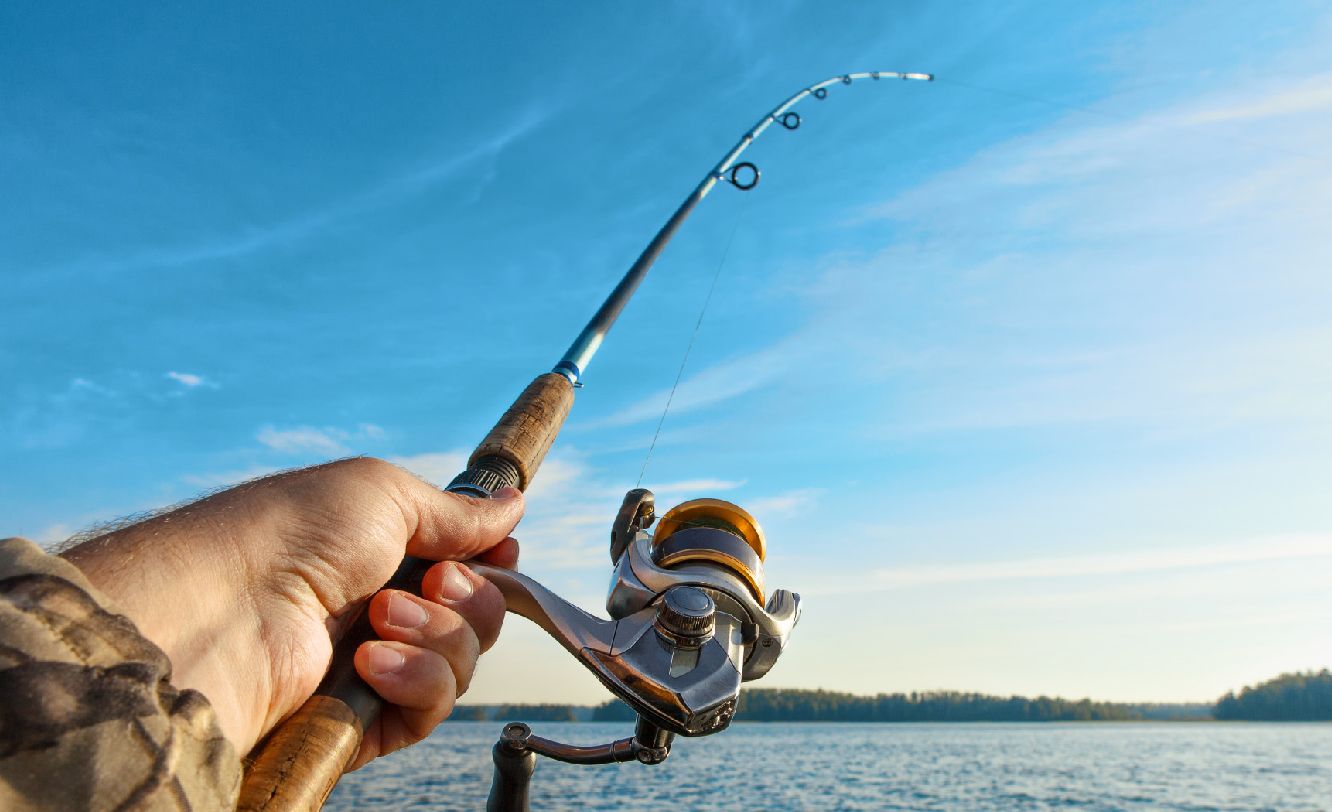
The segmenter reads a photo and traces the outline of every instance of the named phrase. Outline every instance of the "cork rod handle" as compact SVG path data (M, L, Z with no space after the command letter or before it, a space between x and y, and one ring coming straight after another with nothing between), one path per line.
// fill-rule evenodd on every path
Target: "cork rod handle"
M353 655L361 643L374 637L367 615L363 612L336 644L328 673L311 698L278 726L250 754L237 808L245 812L309 812L320 809L358 750L365 731L380 712L381 701L354 670ZM525 491L555 439L573 404L573 386L565 376L549 372L533 380L474 451L467 467L448 488L465 493L488 493L508 485ZM433 562L407 557L384 588L404 589L419 593L421 577Z

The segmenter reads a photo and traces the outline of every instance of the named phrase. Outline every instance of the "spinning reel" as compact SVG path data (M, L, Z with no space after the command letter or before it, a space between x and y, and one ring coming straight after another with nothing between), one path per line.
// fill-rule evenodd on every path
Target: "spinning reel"
M674 736L706 736L726 729L734 716L741 683L764 676L777 661L800 614L800 595L782 589L766 592L763 569L766 542L758 523L743 508L718 499L696 499L677 506L657 520L653 493L643 488L628 491L612 527L610 553L615 570L607 601L608 620L591 615L519 573L476 563L471 567L499 587L511 612L527 617L552 636L639 716L633 736L598 746L574 746L535 736L526 724L507 724L493 752L496 769L488 810L526 809L528 786L537 754L576 765L634 761L656 765L667 758Z

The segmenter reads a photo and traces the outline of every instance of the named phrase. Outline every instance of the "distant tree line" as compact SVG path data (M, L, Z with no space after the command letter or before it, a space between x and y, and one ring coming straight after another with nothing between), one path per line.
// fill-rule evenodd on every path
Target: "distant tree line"
M1216 703L1135 704L1043 697L1001 696L949 691L880 694L868 697L821 690L751 689L740 692L736 721L769 722L1021 722L1157 720L1190 721L1205 720L1332 721L1332 671L1324 671L1287 674L1224 696ZM482 706L459 706L451 717L456 720L633 722L636 716L626 704L614 699L593 708L557 704Z
M901 693L864 696L819 690L754 689L741 692L736 715L736 721L775 722L943 722L983 721L1004 722L1132 720L1151 718L1178 718L1207 716L1211 706L1145 706L1055 698L1000 697L974 693L950 692ZM594 708L592 719L596 721L633 721L633 712L617 699Z
M1332 721L1332 671L1324 669L1316 672L1288 673L1259 684L1243 688L1238 694L1228 693L1218 701L1214 712L1217 719L1227 720L1278 721Z
M457 705L448 718L452 721L490 721L507 722L514 721L537 722L570 722L579 720L581 707L568 704L557 704L546 703L540 704L466 705Z
M488 710L485 706L471 705L456 705L448 718L449 721L487 721L491 718Z
M577 721L577 715L573 706L565 704L508 704L499 706L493 718L499 721L569 722Z
M900 693L862 696L824 691L798 690L756 690L741 693L736 720L756 721L939 722L985 721L1004 722L1127 720L1143 718L1141 713L1127 706L1084 699L1075 701L1055 698L998 697L975 693L950 692Z

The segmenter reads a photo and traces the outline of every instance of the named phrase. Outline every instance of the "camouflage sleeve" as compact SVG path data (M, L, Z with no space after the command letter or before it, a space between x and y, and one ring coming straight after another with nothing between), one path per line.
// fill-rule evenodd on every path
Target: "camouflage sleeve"
M234 808L240 780L240 760L222 733L208 701L197 691L176 689L170 682L171 661L70 564L21 539L0 540L0 810L213 810Z

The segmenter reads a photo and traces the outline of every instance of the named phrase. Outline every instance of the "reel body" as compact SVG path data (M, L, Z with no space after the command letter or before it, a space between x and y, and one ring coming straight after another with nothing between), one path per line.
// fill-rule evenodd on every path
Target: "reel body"
M612 528L610 552L614 568L606 605L610 619L596 618L520 573L481 564L470 566L500 588L511 612L524 616L545 630L639 716L633 737L594 747L574 747L534 736L526 725L508 724L494 751L496 770L489 809L524 809L535 753L571 763L659 762L667 758L673 736L705 736L725 729L733 718L742 682L763 677L777 661L800 615L800 595L780 588L766 595L763 568L766 541L756 520L737 505L713 498L685 502L665 514L652 533L656 503L651 491L636 488L627 493Z

